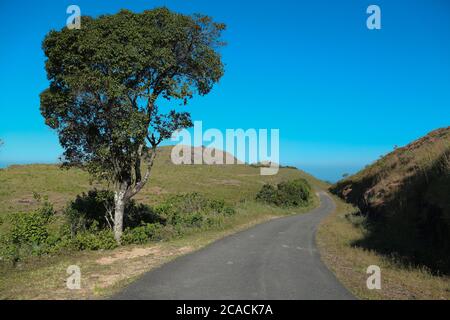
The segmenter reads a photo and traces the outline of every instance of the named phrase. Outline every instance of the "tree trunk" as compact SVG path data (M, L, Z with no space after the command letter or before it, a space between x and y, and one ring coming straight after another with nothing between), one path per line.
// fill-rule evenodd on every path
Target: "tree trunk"
M156 145L153 145L151 153L147 165L147 171L144 177L142 178L140 170L140 159L142 151L143 146L140 147L138 152L139 158L137 162L138 165L134 167L135 169L136 180L133 187L132 185L130 179L119 184L119 186L116 190L114 196L114 235L115 239L120 246L121 242L121 238L123 233L123 223L125 211L125 207L129 200L133 198L146 184L150 176L151 169L157 154Z
M115 192L114 201L115 206L114 209L114 235L115 239L119 245L121 243L121 239L123 232L123 227L124 213L127 200L126 199L126 192L127 190L126 185L122 184L120 188Z

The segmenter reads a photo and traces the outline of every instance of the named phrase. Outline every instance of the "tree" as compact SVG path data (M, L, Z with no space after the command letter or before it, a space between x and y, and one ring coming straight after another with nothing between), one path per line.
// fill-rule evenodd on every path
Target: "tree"
M80 29L52 31L47 34L43 42L49 86L40 96L40 108L47 125L56 130L64 152L61 159L64 166L84 168L97 179L107 180L114 188L114 235L119 244L123 230L124 209L129 200L137 194L149 180L158 145L178 130L192 126L190 113L173 110L164 112L156 105L160 98L165 100L178 99L180 106L185 105L194 94L207 95L224 74L224 68L218 49L224 44L220 39L225 24L214 22L209 16L197 15L190 16L174 13L165 8L157 8L139 14L124 10L114 15L107 15L96 18L82 17Z

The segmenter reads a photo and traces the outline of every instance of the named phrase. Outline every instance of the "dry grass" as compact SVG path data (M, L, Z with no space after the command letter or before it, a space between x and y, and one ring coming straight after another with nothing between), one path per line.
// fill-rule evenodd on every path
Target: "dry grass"
M354 242L363 238L365 231L363 227L352 224L344 215L354 212L354 208L336 197L334 197L337 207L336 212L323 221L317 233L317 241L323 260L339 279L353 294L362 299L429 300L427 299L450 300L450 278L434 276L428 270L404 266L393 259L379 254L375 252L352 246ZM367 277L366 270L369 265L376 265L381 268L382 290L368 290L366 284Z
M395 254L400 257L406 265L412 264L425 266L432 270L434 274L445 274L450 275L450 199L449 195L450 185L450 127L436 130L404 147L396 149L362 171L339 182L331 187L331 191L348 202L358 206L361 212L368 215L368 221L371 231L359 244L369 249L375 249L384 254Z

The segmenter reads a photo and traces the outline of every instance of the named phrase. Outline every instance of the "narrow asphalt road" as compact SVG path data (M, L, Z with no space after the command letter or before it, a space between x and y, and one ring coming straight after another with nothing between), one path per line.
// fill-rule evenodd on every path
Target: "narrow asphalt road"
M309 213L277 219L254 227L250 229L222 239L197 252L179 258L161 267L146 274L117 295L112 299L146 299L203 300L263 300L267 299L282 300L305 300L355 299L352 295L344 288L322 262L315 244L315 232L320 221L334 210L335 205L332 199L324 193L320 193L321 206Z

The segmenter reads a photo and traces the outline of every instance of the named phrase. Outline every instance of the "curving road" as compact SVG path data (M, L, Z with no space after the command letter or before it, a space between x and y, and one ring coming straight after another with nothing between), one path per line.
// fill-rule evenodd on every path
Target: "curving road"
M335 204L329 196L320 192L321 206L309 213L277 219L254 227L250 229L222 239L203 249L192 254L181 257L161 267L146 274L112 299L157 299L192 300L263 300L267 299L282 300L306 300L355 299L338 281L322 262L315 246L315 232L320 221L334 210Z

